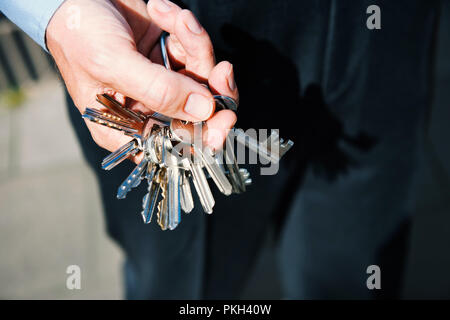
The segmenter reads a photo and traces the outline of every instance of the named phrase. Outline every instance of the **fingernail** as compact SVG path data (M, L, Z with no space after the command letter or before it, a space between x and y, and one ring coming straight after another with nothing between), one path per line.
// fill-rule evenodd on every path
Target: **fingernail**
M184 108L184 111L189 114L200 120L204 120L208 118L212 111L213 106L213 102L211 100L200 94L192 93L188 98Z
M156 10L160 12L167 12L171 10L172 8L168 1L164 0L153 0L152 3L153 3Z
M196 34L200 34L201 33L203 29L202 27L197 20L194 15L191 14L186 16L185 23L186 25L190 31Z
M231 91L234 91L236 88L236 84L234 78L233 65L231 65L230 70L228 76L228 84Z

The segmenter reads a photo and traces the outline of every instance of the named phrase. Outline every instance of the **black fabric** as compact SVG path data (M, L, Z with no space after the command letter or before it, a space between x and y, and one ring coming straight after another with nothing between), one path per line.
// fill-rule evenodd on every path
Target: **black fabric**
M277 209L273 213L278 232L282 230L296 190L300 188L304 175L311 170L314 176L330 184L355 174L353 170L362 170L366 167L391 170L399 169L397 178L402 181L398 187L394 202L402 203L401 209L387 210L379 214L380 224L377 228L386 228L384 232L380 230L377 235L396 233L397 226L408 212L405 204L408 200L408 189L413 175L424 114L429 103L429 88L433 30L439 1L306 1L193 0L184 2L197 16L212 37L218 61L225 59L233 62L241 99L237 126L245 128L280 128L281 135L295 140L295 147L283 161L293 163L292 170L279 199ZM223 265L223 253L231 243L223 241L227 233L222 216L215 215L209 232L216 241L211 241L210 262L221 261L223 269L232 268L230 263ZM382 29L373 31L366 28L366 8L373 3L381 7ZM372 192L388 187L396 175L373 180ZM402 264L402 255L397 255L398 264L391 255L393 265ZM219 290L210 280L210 292ZM377 201L388 201L386 195ZM327 201L325 188L323 201ZM372 213L367 212L367 221Z

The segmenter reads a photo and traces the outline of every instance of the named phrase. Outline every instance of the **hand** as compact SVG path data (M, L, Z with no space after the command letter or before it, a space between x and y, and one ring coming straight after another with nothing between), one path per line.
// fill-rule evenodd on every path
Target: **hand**
M107 93L128 107L148 113L155 111L174 118L191 121L207 120L207 127L214 130L215 134L210 137L208 144L215 148L222 146L227 130L233 126L236 120L235 114L227 109L214 113L214 101L210 91L199 83L204 81L216 93L230 96L238 100L238 92L234 82L233 66L227 62L215 63L212 45L209 36L190 11L182 9L167 0L152 0L148 7L140 0L67 0L57 11L49 23L46 36L48 49L53 56L70 94L80 112L89 107L101 108L95 100L96 94ZM91 122L86 123L95 142L103 148L113 151L128 141L128 137L117 131ZM169 54L178 71L167 71L161 64L159 40L161 29L169 32L168 47ZM73 14L79 14L79 25L73 23Z

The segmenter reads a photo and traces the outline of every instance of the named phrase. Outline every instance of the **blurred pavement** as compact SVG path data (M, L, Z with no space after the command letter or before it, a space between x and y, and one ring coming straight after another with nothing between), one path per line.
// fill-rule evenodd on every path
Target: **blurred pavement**
M63 92L60 82L53 73L47 73L44 80L24 87L26 102L13 110L0 102L0 299L121 299L121 254L117 246L108 239L104 230L102 211L97 183L93 174L83 160L79 146L68 119ZM70 265L78 265L81 269L81 290L67 290L66 285L66 268Z

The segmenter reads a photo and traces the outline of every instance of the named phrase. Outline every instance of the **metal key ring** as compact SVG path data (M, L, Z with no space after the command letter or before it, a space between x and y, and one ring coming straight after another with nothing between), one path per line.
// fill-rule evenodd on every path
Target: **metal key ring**
M231 110L235 112L237 111L238 106L236 101L232 98L228 96L222 95L213 95L214 98L216 103L216 107L220 107L222 109ZM170 34L164 31L163 32L160 37L160 43L162 56L164 64L164 65L168 70L172 70L168 54L166 42L166 39L169 35ZM206 84L205 86L209 89L209 88Z

